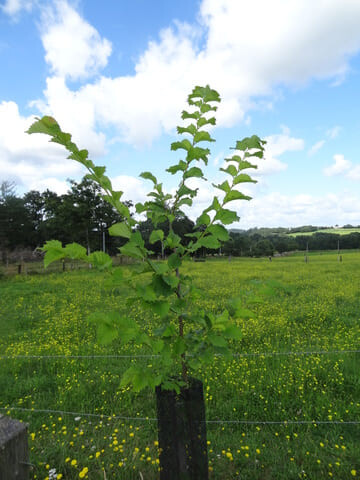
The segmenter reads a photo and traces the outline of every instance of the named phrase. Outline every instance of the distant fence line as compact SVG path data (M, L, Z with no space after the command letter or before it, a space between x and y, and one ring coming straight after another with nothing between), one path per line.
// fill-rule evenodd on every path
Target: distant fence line
M45 268L42 261L26 262L22 261L11 263L7 265L0 265L0 269L4 272L5 275L29 274L52 273L58 273L66 271L85 269L89 269L92 267L87 264L78 260L70 260L68 259L64 261L57 261ZM112 258L114 266L127 265L134 263L133 259L123 255L119 255Z

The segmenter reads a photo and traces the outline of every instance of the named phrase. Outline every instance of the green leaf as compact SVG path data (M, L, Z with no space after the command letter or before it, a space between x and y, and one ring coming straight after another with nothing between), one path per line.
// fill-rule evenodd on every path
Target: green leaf
M227 327L222 333L224 337L229 338L235 340L241 340L243 335L242 336L242 332L241 328L235 325L231 325Z
M264 146L266 142L265 142L255 135L251 136L253 137L247 137L240 141L236 141L236 150L241 150L243 151L247 149L258 149L262 151L264 150Z
M229 174L233 177L235 177L236 176L238 172L235 166L233 165L228 165L227 168L220 168L220 171L222 171Z
M186 127L177 127L177 131L179 134L188 133L192 135L195 135L197 131L197 129L195 125L193 124L191 124Z
M178 286L180 279L175 275L167 274L169 275L162 275L163 280L172 288L176 288Z
M216 214L214 218L215 221L218 220L225 225L231 224L235 221L239 220L239 218L236 212L225 209L220 209Z
M100 344L105 345L109 344L115 339L118 337L119 333L117 329L114 325L107 323L100 323L97 328L97 339Z
M200 113L197 111L190 113L184 110L183 112L182 110L181 118L184 119L196 119L196 120L200 118Z
M239 174L238 176L234 178L234 185L236 185L240 183L250 182L253 183L257 183L257 181L251 178L249 175L245 174Z
M210 217L207 213L203 213L197 218L196 223L197 226L204 225L208 226L209 225L211 221Z
M214 142L216 141L212 138L211 137L209 133L205 131L198 131L194 136L194 143L198 143L203 141Z
M220 243L215 236L211 235L209 235L200 239L197 243L198 243L203 247L211 249L218 249L221 245Z
M226 193L229 193L231 190L231 188L227 180L220 184L219 185L213 184L214 187L223 191Z
M195 99L197 98L201 98L204 102L210 102L212 101L219 102L221 101L219 93L215 90L211 89L209 85L204 86L206 87L196 86L195 86L188 98L189 103Z
M193 167L184 173L183 177L184 179L192 177L203 177L203 173L201 169L197 167Z
M216 333L209 332L208 337L207 337L211 344L218 347L226 347L227 345L227 341L221 336L214 334Z
M181 240L180 236L179 236L172 231L171 231L167 237L165 241L165 246L171 248L169 249L173 249L180 246L181 242Z
M191 198L187 197L183 197L182 200L181 198L177 204L177 205L180 209L180 206L185 205L185 204L189 206L192 206L193 202Z
M174 165L168 168L166 171L172 174L174 174L178 172L179 171L185 171L187 167L187 163L184 161L182 160L181 159L177 165Z
M190 140L184 139L181 141L173 142L171 145L171 150L174 151L178 150L179 149L183 149L187 151L189 151L192 147Z
M181 259L178 254L174 253L170 255L168 259L168 264L171 269L175 269L180 267L182 262L181 263Z
M65 253L63 248L61 242L56 240L49 240L51 241L47 241L43 247L38 250L45 251L44 264L45 268L47 268L49 264L53 262L61 259L65 257Z
M221 226L223 225L216 224L212 224L208 229L209 232L220 241L227 241L229 238L229 234L225 227Z
M128 225L124 222L120 222L120 223L113 224L109 229L109 234L112 236L117 236L125 238L130 238L131 236L131 230Z
M203 160L206 165L207 165L208 161L208 156L210 153L210 151L207 147L206 149L199 147L191 147L188 152L187 157L188 161L197 160Z
M140 176L141 177L145 179L151 180L154 184L155 185L157 184L157 180L155 176L150 172L146 171L141 173Z
M154 302L151 305L152 310L158 315L162 318L169 314L170 307L170 303L166 301L160 301L162 300Z
M204 117L200 117L197 123L199 128L207 124L215 125L216 124L216 120L215 117L212 117L208 119Z
M224 201L223 203L225 204L231 201L238 200L251 200L252 197L244 195L244 194L236 190L231 190L230 192L225 195Z
M177 193L179 198L180 198L183 196L188 195L191 197L195 197L198 189L194 189L194 190L189 188L184 184L182 184Z
M91 253L88 258L89 263L93 264L92 265L100 270L104 270L112 267L112 260L110 256L104 252L100 251L96 251L96 252Z
M151 245L159 241L161 241L162 242L164 238L164 232L161 230L153 230L150 235L149 241Z
M65 257L72 259L76 259L85 260L87 256L86 249L84 247L77 243L70 243L72 244L67 244L63 250L64 252Z
M140 214L141 213L142 213L147 210L147 209L146 205L143 204L139 202L135 206L136 212Z
M175 340L175 341L173 345L173 352L176 353L174 354L179 356L182 355L186 350L186 345L183 338L179 337Z
M120 248L120 252L124 255L128 256L133 258L142 259L144 256L140 249L137 246L130 243L126 243L123 247Z

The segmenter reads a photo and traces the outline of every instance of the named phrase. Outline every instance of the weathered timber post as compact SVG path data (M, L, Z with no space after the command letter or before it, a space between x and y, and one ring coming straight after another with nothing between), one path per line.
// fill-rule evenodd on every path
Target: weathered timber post
M9 417L0 414L0 480L28 480L29 476L29 459L27 433L27 424L14 420Z
M208 462L206 432L206 425L205 408L202 381L191 379L189 388L183 387L179 395L169 390L162 390L160 386L156 388L158 423L158 435L160 451L160 480L208 480Z

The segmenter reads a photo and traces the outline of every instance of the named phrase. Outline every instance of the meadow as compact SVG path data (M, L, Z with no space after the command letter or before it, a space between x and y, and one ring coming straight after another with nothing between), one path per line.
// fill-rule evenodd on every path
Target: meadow
M320 229L316 231L312 232L298 232L286 234L293 237L300 236L310 236L317 233L337 234L338 235L347 235L353 233L360 233L360 228L354 228L334 228Z
M230 298L242 296L245 306L249 294L268 289L273 294L264 296L262 302L251 306L254 316L240 321L244 338L233 345L235 356L231 359L216 357L208 370L193 373L203 380L205 388L210 479L290 480L295 479L347 479L360 477L360 253L344 253L342 262L337 262L337 255L311 255L307 264L301 256L266 259L238 258L186 263L184 269L191 273L203 294L197 301L211 311L219 312ZM121 374L134 362L142 362L145 369L149 359L140 356L149 353L135 346L121 347L118 342L105 347L97 345L95 329L85 321L89 313L96 308L125 310L151 330L157 323L157 319L136 305L129 307L125 303L128 292L124 289L107 289L105 274L94 271L83 270L53 274L17 276L0 280L0 412L29 423L30 460L34 464L31 479L155 480L159 469L155 396L149 389L137 394L119 386ZM134 267L123 266L126 275Z

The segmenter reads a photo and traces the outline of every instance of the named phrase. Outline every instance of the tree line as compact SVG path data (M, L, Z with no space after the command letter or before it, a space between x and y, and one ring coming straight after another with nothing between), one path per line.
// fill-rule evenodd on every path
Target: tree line
M2 261L6 262L11 258L18 260L27 252L34 252L49 239L56 239L66 244L74 242L80 243L90 251L101 249L112 255L116 255L123 241L117 237L111 237L108 233L108 228L113 224L122 220L119 214L106 202L100 197L100 187L91 180L85 177L79 182L69 180L70 186L67 193L60 195L48 189L43 192L32 190L20 197L16 193L16 184L7 181L0 183L0 249ZM320 227L304 226L290 229L297 232L314 232L311 236L307 235L290 236L287 228L254 228L246 231L238 230L230 231L230 238L220 250L202 249L197 255L204 256L208 254L220 254L236 256L271 256L277 253L308 250L312 251L342 249L355 249L360 247L360 233L353 233L346 235L316 232ZM152 230L151 221L144 219L139 226L147 248L153 251L155 256L163 256L167 254L160 242L150 245L149 238ZM185 242L190 239L186 235L193 231L194 223L183 214L178 214L173 225L174 232ZM165 224L158 227L166 233L168 226ZM128 206L132 207L132 202L128 201Z

